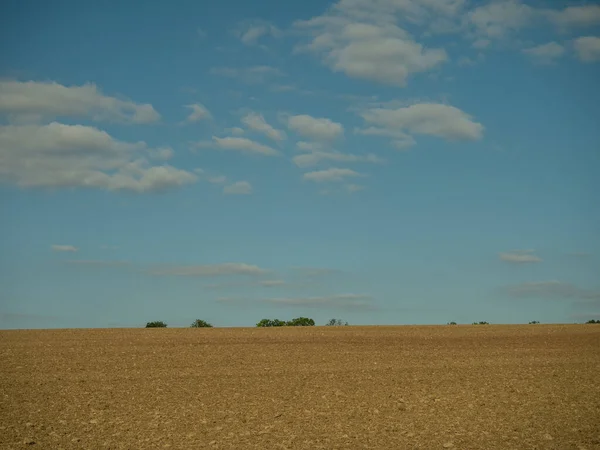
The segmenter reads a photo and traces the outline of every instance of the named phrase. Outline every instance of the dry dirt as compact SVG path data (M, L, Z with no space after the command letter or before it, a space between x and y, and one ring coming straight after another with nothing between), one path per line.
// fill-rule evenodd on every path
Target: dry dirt
M0 448L87 449L414 449L600 449L600 325L482 326L324 327L267 329L133 329L0 331Z

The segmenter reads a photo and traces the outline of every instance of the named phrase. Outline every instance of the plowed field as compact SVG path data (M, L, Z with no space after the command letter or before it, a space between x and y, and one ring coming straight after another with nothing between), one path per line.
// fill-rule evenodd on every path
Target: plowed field
M600 325L539 325L507 326L321 327L265 329L136 329L0 331L0 448L85 449L417 449L600 449Z

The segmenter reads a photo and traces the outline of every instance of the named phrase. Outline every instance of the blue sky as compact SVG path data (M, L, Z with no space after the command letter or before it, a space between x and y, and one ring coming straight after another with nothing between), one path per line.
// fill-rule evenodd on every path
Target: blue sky
M600 6L595 2L544 2L441 0L358 0L287 2L62 2L42 6L37 2L5 1L0 26L0 207L3 227L0 242L0 328L143 326L148 320L164 320L171 326L185 326L200 317L218 326L252 326L262 318L312 317L320 324L335 316L354 324L422 324L487 320L494 323L571 322L600 317L600 209L598 205L600 157Z

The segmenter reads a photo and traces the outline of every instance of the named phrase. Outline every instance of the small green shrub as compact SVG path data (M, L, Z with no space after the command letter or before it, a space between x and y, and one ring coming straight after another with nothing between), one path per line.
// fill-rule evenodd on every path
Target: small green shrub
M589 320L585 323L588 324L600 324L600 319L598 320L597 320L591 319L593 320Z
M200 319L196 319L191 325L190 327L195 328L211 328L214 326L213 325L205 321Z
M146 327L147 328L166 328L167 326L168 325L164 322L160 321L153 321L151 322L147 322Z
M448 322L447 325L457 325L457 323L453 321L452 322Z
M533 320L535 321L530 321L529 324L540 324L540 322L538 321Z
M486 321L482 321L478 322L473 322L473 325L488 325L490 324Z

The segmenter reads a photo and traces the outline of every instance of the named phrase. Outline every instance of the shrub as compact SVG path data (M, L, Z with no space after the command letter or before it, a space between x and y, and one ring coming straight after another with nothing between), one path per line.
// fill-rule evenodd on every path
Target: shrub
M538 321L533 320L535 321L530 321L529 324L540 324L540 322Z
M147 328L166 328L167 326L168 325L164 322L160 321L153 321L151 322L147 322L146 327Z
M347 326L349 325L348 322L344 322L340 319L338 319L332 318L334 319L330 319L326 325L327 326Z
M598 320L597 320L591 319L593 320L589 320L585 323L588 324L600 324L600 319Z
M473 322L473 325L488 325L490 324L486 321L482 321L478 322Z
M452 322L448 322L447 325L457 325L457 323L453 321Z
M196 319L191 325L190 327L195 328L211 328L214 326L213 325L205 321L200 319Z

